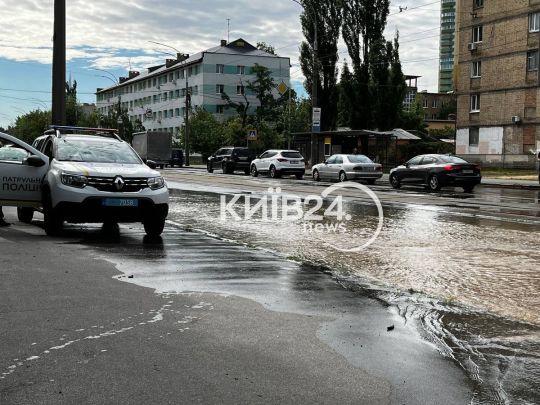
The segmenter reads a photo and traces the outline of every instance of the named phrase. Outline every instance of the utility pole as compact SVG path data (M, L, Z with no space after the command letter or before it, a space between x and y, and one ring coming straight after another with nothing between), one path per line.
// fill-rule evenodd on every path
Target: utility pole
M53 45L52 89L52 124L57 125L64 125L66 120L66 91L65 87L66 69L66 0L54 0L54 22Z
M191 96L189 92L188 85L188 67L185 70L185 80L186 78L185 87L185 124L184 122L185 128L185 166L190 166L190 159L189 136L189 111L191 100Z
M318 60L318 45L317 22L317 16L316 11L312 8L314 27L314 36L312 58L313 56L312 67L312 113L314 110L314 108L318 107L318 68L317 64ZM312 124L311 143L311 166L315 165L318 161L318 138Z

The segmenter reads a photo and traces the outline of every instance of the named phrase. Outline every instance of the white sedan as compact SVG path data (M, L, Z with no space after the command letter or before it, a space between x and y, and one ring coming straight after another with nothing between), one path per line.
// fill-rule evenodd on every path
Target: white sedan
M341 154L336 154L327 159L324 163L316 164L312 169L312 177L316 182L322 179L329 180L336 180L341 182L349 180L365 180L370 184L374 184L377 179L381 178L383 174L382 165L374 162L365 155Z

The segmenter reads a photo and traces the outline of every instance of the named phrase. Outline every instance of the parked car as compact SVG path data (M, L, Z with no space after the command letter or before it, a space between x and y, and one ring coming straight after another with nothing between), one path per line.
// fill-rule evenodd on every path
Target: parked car
M0 200L3 205L18 206L18 217L23 222L31 222L35 209L44 213L44 227L47 235L56 235L62 228L64 221L75 223L95 223L142 222L147 235L156 236L162 233L168 212L169 193L163 177L155 170L155 163L150 161L145 164L131 146L120 138L114 130L54 126L35 142L39 149L33 147L14 137L0 133L0 143L8 144L22 152L18 154L17 160L0 160L0 168L5 184L0 190Z
M312 169L312 177L316 182L322 179L335 180L343 182L349 180L365 180L370 184L374 184L377 179L381 178L383 174L382 165L374 162L365 155L353 154L338 154L330 156L324 163L314 165Z
M181 168L184 164L184 153L182 149L174 148L171 151L171 158L169 162L169 167L173 167L177 166Z
M271 178L278 178L284 175L295 175L297 179L302 179L305 173L305 160L299 152L294 150L268 150L251 162L251 176L256 177L260 174L268 173Z
M478 165L469 163L463 159L454 156L434 154L416 156L407 162L391 170L389 179L393 188L397 189L406 184L415 185L422 185L433 191L437 191L446 186L452 186L461 187L467 192L472 192L475 186L481 183L481 171Z
M207 165L207 170L210 174L216 169L220 169L225 174L231 174L237 170L241 170L245 172L245 174L249 174L250 170L250 166L252 159L252 155L250 151L247 147L225 147L220 149L208 158Z

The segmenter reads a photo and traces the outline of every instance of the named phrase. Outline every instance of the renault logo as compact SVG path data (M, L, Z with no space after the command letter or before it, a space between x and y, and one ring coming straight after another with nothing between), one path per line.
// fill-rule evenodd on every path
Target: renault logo
M113 181L113 183L117 191L121 191L123 188L125 184L125 183L124 179L120 176L117 176Z

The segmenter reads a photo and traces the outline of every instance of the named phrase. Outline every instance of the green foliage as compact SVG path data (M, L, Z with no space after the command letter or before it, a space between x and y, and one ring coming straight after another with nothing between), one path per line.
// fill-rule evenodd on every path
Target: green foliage
M406 130L412 130L425 131L427 125L424 121L424 114L423 107L421 101L418 96L411 105L410 111L400 111L400 127Z
M204 160L218 149L224 145L225 137L224 138L223 124L217 121L213 114L210 113L201 108L196 108L189 118L189 129L190 149L195 152L201 153ZM183 139L185 139L185 129L182 130Z
M228 120L223 126L224 144L232 146L245 146L247 142L247 133L248 129L246 125L244 125L240 117L235 117Z
M454 96L450 101L444 102L443 102L439 111L438 119L443 120L448 120L450 114L457 114L457 100Z
M76 125L83 126L78 123L83 115L82 108L77 100L77 81L75 80L72 84L71 81L65 83L66 95L66 125L74 126Z
M273 55L276 55L275 48L271 45L270 45L265 42L257 42L257 43L256 47L260 50L261 50Z
M443 129L429 129L428 134L432 137L438 139L454 139L456 133L455 128L450 126L447 126Z
M32 143L36 138L42 135L44 131L48 129L49 125L51 125L51 111L34 110L17 118L14 126L9 128L8 132L12 135L28 143Z
M276 101L272 92L276 86L270 70L267 67L256 64L251 68L251 74L256 76L253 81L248 81L247 89L258 99L260 105L258 106L256 112L257 120L260 124L264 120L272 120L274 117L273 110L276 104Z
M313 100L315 105L322 108L321 121L321 130L331 130L336 128L338 112L337 108L338 98L337 80L338 42L340 35L342 16L342 0L302 0L304 11L301 18L302 29L306 40L300 45L300 63L303 74L306 78L305 85L306 90L312 98L313 48L316 28L318 48L316 63L317 91L317 100Z

